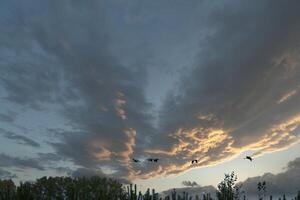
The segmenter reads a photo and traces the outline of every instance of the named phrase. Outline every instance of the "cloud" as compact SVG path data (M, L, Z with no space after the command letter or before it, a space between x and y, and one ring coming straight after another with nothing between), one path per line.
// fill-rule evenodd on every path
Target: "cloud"
M126 103L126 101L122 99L124 96L124 94L120 92L118 92L117 95L117 99L115 101L115 108L118 116L124 120L128 117L126 117L126 112L123 108L123 107Z
M293 91L289 91L280 98L277 103L279 104L284 102L291 98L293 96L297 93L297 90L291 90Z
M189 187L199 186L197 182L193 181L194 182L188 181L184 181L183 180L182 185Z
M296 196L299 189L298 187L300 183L300 157L289 162L285 168L283 172L277 174L267 173L261 176L252 177L248 178L244 181L237 183L242 185L241 191L245 192L246 197L251 198L257 198L258 195L257 184L264 181L266 182L266 196L272 195L274 197L281 196L284 194L288 196L292 197ZM204 193L209 193L213 195L215 194L216 188L212 186L199 186L196 182L188 181L183 181L182 184L187 187L180 188L176 188L177 193L182 194L183 191L187 192L192 195L196 195L200 196ZM172 189L162 192L163 196L167 195L171 195Z
M4 170L0 168L0 179L10 179L17 178L17 176L16 175L11 173L11 172Z
M0 154L0 168L3 168L4 171L11 170L16 170L20 172L24 171L28 169L35 169L40 170L45 172L48 170L54 170L59 174L71 174L74 170L69 167L64 167L69 164L63 157L55 153L36 153L38 154L34 157L17 157L5 154ZM63 168L61 165L60 161L63 161ZM13 174L12 177L14 177L15 178Z
M299 189L298 187L300 183L300 158L296 158L296 159L289 162L283 172L277 174L267 173L261 176L252 177L248 178L244 181L237 183L242 185L241 191L245 192L246 197L251 198L257 198L258 194L257 187L257 183L265 181L266 183L266 196L272 195L274 199L276 196L281 196L284 194L288 196L292 197L296 196ZM196 182L188 181L183 181L182 184L187 187L180 188L176 188L176 192L180 194L184 191L194 196L195 195L202 196L203 193L209 193L212 195L214 195L217 189L212 186L199 186ZM171 195L172 189L160 193L164 196L167 195ZM196 185L198 187L192 187Z
M252 149L257 151L256 156L261 155L267 152L272 152L288 148L299 141L299 104L300 96L298 92L289 93L298 89L300 81L299 52L299 48L296 44L300 42L298 37L300 24L298 20L300 14L296 11L300 6L299 2L295 1L291 3L268 1L263 1L257 4L245 4L240 1L234 1L229 3L207 3L207 20L203 22L204 31L203 38L200 42L200 50L193 68L184 72L178 87L167 96L160 113L159 130L156 135L152 137L153 144L145 152L165 159L167 161L161 163L162 171L155 169L161 175L179 173L195 166L187 164L194 159L199 159L199 167L217 164L230 159L244 151ZM146 172L141 172L145 177L149 177ZM277 102L284 97L286 97L281 103Z
M48 9L41 9L45 5L35 4L32 8L39 17L33 15L28 6L10 4L12 16L17 15L22 11L23 16L19 18L15 17L8 17L4 23L9 23L0 36L0 41L6 41L4 46L1 50L1 55L6 57L2 62L0 79L1 85L7 92L5 99L11 103L21 105L28 109L41 110L47 110L54 103L72 131L63 130L58 136L59 142L51 142L52 147L63 157L83 167L96 168L100 165L109 165L120 170L120 175L129 175L128 161L136 149L141 148L143 144L135 143L136 140L141 141L154 130L151 124L151 116L147 111L152 107L146 100L144 94L144 71L133 67L129 69L123 66L109 54L109 40L103 14L104 9L101 2L93 1L85 5L55 1L49 1ZM7 36L13 34L15 39L7 41ZM14 56L18 50L20 56Z
M29 169L27 168L33 169L44 170L44 168L37 160L29 158L21 158L9 156L5 154L0 154L0 167L7 168L12 168Z
M62 156L59 155L55 153L38 153L38 160L43 163L48 162L48 163L51 162L57 162L63 160Z
M62 129L50 129L58 137L48 142L60 158L51 155L40 155L45 161L59 159L70 161L75 165L95 172L102 165L115 171L114 176L129 179L154 177L160 175L176 174L192 168L213 165L232 158L243 151L251 149L257 151L256 155L285 149L299 141L298 128L300 123L299 94L300 71L299 62L299 12L300 4L297 0L289 2L265 0L255 4L240 1L222 2L201 1L201 6L197 7L192 19L199 19L199 51L189 70L183 70L178 84L168 93L158 113L159 119L154 118L152 104L147 101L145 93L147 74L147 68L139 61L140 66L127 66L114 56L112 42L119 42L114 36L112 25L113 18L109 18L103 1L92 1L85 3L65 2L54 0L41 3L30 1L24 5L16 1L10 1L4 5L8 13L0 22L3 29L0 34L0 42L3 44L0 49L0 77L1 89L5 90L3 99L6 103L21 106L20 112L31 110L53 111L63 118L62 124L68 128ZM6 166L30 166L39 169L43 169L37 161L1 156ZM144 163L137 165L130 161L131 157L149 157L160 157L159 163L151 165ZM173 3L168 19L181 8L188 14L193 3ZM33 146L38 144L24 136L12 134L5 137ZM130 18L132 24L146 23L137 9ZM159 12L164 13L169 4L159 5ZM199 159L198 165L189 165L192 159ZM162 14L155 16L167 21ZM178 21L173 21L174 26L178 27ZM154 19L146 16L146 22ZM143 6L143 12L149 7Z
M5 122L6 122L10 123L14 121L16 116L15 115L17 114L13 113L15 112L9 111L5 113L0 113L0 121Z
M242 181L243 186L243 190L245 190L246 194L249 195L256 196L257 194L257 186L258 182L266 181L266 191L267 195L283 195L283 194L295 196L297 193L299 189L298 187L300 183L300 158L296 158L295 160L289 162L285 171L281 173L277 174L267 173L261 176L253 177L249 178L243 182Z
M72 170L70 168L66 167L52 167L52 169L54 169L57 173L62 174L68 174L68 175L72 173Z
M27 145L33 147L40 147L40 144L29 138L22 135L19 135L14 133L10 131L5 130L1 128L0 129L0 134L2 134L7 138L15 141L19 144Z

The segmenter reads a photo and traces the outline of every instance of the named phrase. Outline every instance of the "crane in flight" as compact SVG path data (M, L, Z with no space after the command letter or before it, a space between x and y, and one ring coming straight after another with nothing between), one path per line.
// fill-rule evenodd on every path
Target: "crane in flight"
M141 161L134 158L132 158L132 161L136 163L140 162Z
M157 163L159 159L157 158L148 158L147 161L152 162L156 162Z
M195 164L193 163L197 164L198 162L198 160L193 160L192 159L191 164Z
M250 156L247 156L243 159L247 159L252 162L253 160L254 159Z

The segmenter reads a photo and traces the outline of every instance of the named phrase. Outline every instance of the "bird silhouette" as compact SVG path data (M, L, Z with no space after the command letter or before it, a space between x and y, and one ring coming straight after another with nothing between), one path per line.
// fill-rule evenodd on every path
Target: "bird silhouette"
M133 162L137 163L140 162L139 160L132 158Z
M156 158L152 160L155 162L159 162L157 161L160 159Z
M248 159L249 161L253 161L253 158L251 156L247 156L243 159Z
M193 163L197 164L198 162L198 160L193 160L192 159L191 164L195 164Z
M147 161L152 162L153 162L153 159L152 158L148 158Z

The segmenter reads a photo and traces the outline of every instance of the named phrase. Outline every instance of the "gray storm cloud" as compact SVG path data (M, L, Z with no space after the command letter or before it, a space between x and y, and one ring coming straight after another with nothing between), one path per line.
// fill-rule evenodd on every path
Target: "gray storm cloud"
M266 182L266 190L265 194L268 198L269 194L273 196L273 198L282 197L284 193L287 197L295 197L297 194L299 189L298 187L300 183L300 158L296 158L288 163L284 171L278 174L266 173L262 176L250 177L243 181L238 183L238 185L241 185L241 191L249 198L253 199L258 197L258 193L257 184L264 181ZM198 196L204 193L211 193L214 197L215 191L216 193L217 188L210 186L200 186L196 183L191 181L183 181L182 184L187 187L180 188L176 188L177 193L181 193L184 191L188 193L193 196L198 195ZM166 191L162 192L162 195L171 195L173 189ZM192 187L196 185L198 187Z
M3 179L7 179L16 178L16 175L15 175L8 171L0 169L0 178Z
M68 130L51 129L51 134L55 134L58 141L47 141L51 148L63 160L68 160L81 168L96 172L100 165L113 169L118 177L132 179L179 173L191 168L190 160L199 159L198 166L205 166L218 163L231 158L245 150L252 149L257 151L257 155L287 148L298 141L297 129L300 122L299 96L300 82L299 52L300 12L300 1L269 1L265 0L254 3L238 1L224 2L201 1L194 11L193 20L200 20L195 30L199 31L199 49L192 66L182 72L178 85L167 94L158 114L160 118L154 119L152 104L147 101L146 96L147 65L141 61L137 62L140 66L128 66L113 56L112 43L117 43L111 26L121 26L119 20L116 25L106 9L107 1L93 1L81 3L73 1L51 1L43 2L29 1L25 4L14 1L6 2L0 23L3 28L0 34L0 54L1 58L0 79L1 87L5 92L2 100L12 104L22 106L24 110L47 111L52 109L63 118ZM150 21L165 20L166 15L171 20L179 11L187 13L192 3L185 4L181 1L171 1L160 5L144 7L142 2L130 8L129 13L134 8L134 15L127 15L126 21L137 25L145 23L151 26ZM132 164L131 157L159 156L160 162L156 165ZM38 144L21 136L13 134L7 138L33 146ZM0 117L7 122L12 122L16 114L2 113ZM124 35L134 32L124 30ZM171 3L170 11L165 11ZM55 158L49 154L46 158ZM132 53L131 60L136 56Z
M9 156L5 154L1 153L0 156L0 162L1 160L0 167L2 168L9 167L7 168L14 167L26 169L31 168L40 170L44 170L44 167L39 163L37 159L27 158L21 158Z
M183 77L179 88L167 97L160 114L160 131L166 134L162 137L157 136L155 141L160 147L147 151L173 161L173 164L165 168L171 173L177 173L191 167L187 162L192 159L199 159L199 166L209 165L228 159L244 150L251 149L257 150L256 155L260 155L265 153L287 148L299 140L298 132L299 118L299 75L300 71L298 58L299 50L299 16L297 10L300 4L294 0L291 10L291 4L277 1L263 1L257 4L236 1L224 4L218 2L210 8L205 26L208 31L200 45L199 55L193 69Z
M197 182L193 181L184 181L183 180L182 185L189 187L199 186Z
M296 158L295 160L289 162L284 172L277 174L267 173L261 176L253 177L249 178L243 182L242 181L243 186L243 190L244 190L248 193L246 194L253 195L251 196L257 195L257 186L258 182L266 181L266 191L267 195L283 195L283 194L296 196L297 193L299 189L298 187L300 183L300 158Z
M10 131L5 130L1 128L0 129L0 134L1 132L4 136L5 137L12 140L16 141L18 144L22 144L27 145L34 147L40 147L40 145L38 143L31 139L22 135L18 135Z
M51 144L58 153L77 164L87 167L96 167L100 164L109 164L113 167L120 168L121 173L128 171L128 162L133 153L133 149L137 146L134 142L140 138L136 135L136 131L144 132L144 136L153 129L149 126L150 116L146 113L150 106L145 100L142 89L143 74L137 70L123 67L108 54L106 30L103 14L101 10L101 4L95 1L87 5L57 1L52 1L41 17L37 18L30 15L31 9L39 15L44 4L37 4L32 8L22 5L12 5L12 14L19 14L23 17L12 17L5 21L8 25L1 35L1 40L5 44L1 51L10 55L15 55L19 50L20 54L13 61L9 56L2 61L1 84L8 93L5 99L11 102L24 105L36 110L47 110L48 104L55 104L60 106L58 111L64 116L74 131L66 131L58 132L62 142L51 142ZM9 34L15 34L16 40L6 40ZM120 115L121 111L129 115L128 119ZM20 43L21 39L26 44Z

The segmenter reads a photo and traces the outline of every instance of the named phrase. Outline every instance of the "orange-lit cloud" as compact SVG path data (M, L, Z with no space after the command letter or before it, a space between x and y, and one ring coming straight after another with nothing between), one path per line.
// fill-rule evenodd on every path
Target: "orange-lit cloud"
M117 92L117 99L115 101L115 109L117 114L121 119L125 120L127 118L126 113L124 109L125 108L123 108L126 103L126 101L124 99L124 94L121 92Z
M120 153L120 156L124 158L125 161L129 161L131 156L134 152L134 148L136 144L135 140L136 138L136 131L134 129L130 128L131 129L128 129L124 131L126 135L127 140L125 142L125 146L126 146L125 150Z
M300 14L299 9L300 1L265 1L250 6L246 3L224 1L216 4L209 1L200 6L188 1L173 1L171 8L169 3L146 3L133 0L125 10L121 15L132 15L131 11L140 10L142 15L155 13L155 20L149 23L129 26L124 29L125 34L111 33L110 27L119 27L113 20L106 21L107 16L100 1L90 1L83 8L80 4L60 3L49 1L48 11L44 14L41 5L34 4L27 6L11 3L4 7L16 12L6 14L0 22L2 30L0 38L5 44L1 51L0 81L1 105L0 121L12 132L18 130L25 133L32 128L32 136L40 136L44 138L34 146L44 147L44 141L53 148L54 153L70 161L75 166L97 169L102 166L107 166L118 175L130 178L147 178L162 175L177 174L193 168L214 165L233 158L245 150L254 150L257 156L287 148L299 141L299 137L296 133L299 127L300 97L300 69L299 65L300 39ZM157 21L163 21L170 20L171 30L154 32L149 38L149 30L156 28L165 30L165 23L151 23ZM156 157L160 159L158 163L141 162L137 164L130 161L132 157L143 160L148 157ZM16 134L10 142L35 145L26 138ZM40 124L51 133L51 137L40 135ZM196 19L201 19L201 23L184 23L184 20L190 21L190 16ZM165 8L179 10L183 12L165 12ZM39 17L31 17L29 10L34 10ZM198 159L198 165L190 165L192 159ZM53 133L58 136L53 143ZM26 22L26 29L19 27ZM171 25L179 23L185 27ZM16 153L12 147L10 154ZM18 17L19 10L22 17ZM51 148L45 147L45 151Z
M231 130L213 129L211 128L207 129L199 127L188 130L180 129L169 137L176 138L177 143L167 150L158 149L154 150L145 150L145 152L152 155L161 157L168 161L173 161L171 162L166 162L162 161L158 168L151 172L140 174L136 177L143 178L148 178L159 175L177 174L195 167L201 167L214 165L234 158L234 157L247 150L256 150L255 157L264 154L285 149L299 141L300 137L293 134L293 132L300 124L300 115L297 115L286 120L274 125L262 135L264 136L258 139L254 142L244 146L241 148L235 148L233 144L235 140L230 134ZM198 159L198 164L191 165L190 160Z
M300 115L297 115L279 124L273 126L269 132L270 133L267 133L263 139L255 144L251 145L250 149L251 148L255 149L259 149L255 154L255 156L261 155L267 153L283 150L289 147L299 141L300 137L292 134L295 129L299 127L300 123Z
M130 156L133 154L135 145L135 141L136 133L134 129L131 128L129 129L124 130L125 137L124 146L121 151L116 151L110 150L108 143L100 139L96 139L92 140L89 144L89 150L92 154L95 159L100 161L103 160L108 160L112 157L116 157L121 161L124 163L128 163L129 159L130 161Z
M282 96L277 102L278 104L282 103L286 101L296 94L297 92L297 90L294 90L290 91Z

